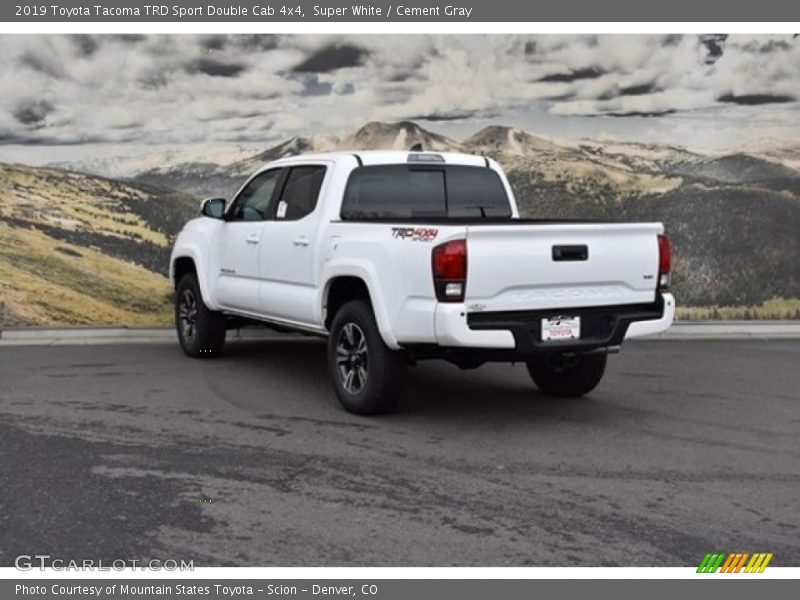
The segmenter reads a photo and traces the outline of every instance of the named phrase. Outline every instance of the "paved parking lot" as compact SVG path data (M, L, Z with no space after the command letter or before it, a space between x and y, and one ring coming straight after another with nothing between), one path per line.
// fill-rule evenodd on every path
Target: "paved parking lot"
M538 394L521 365L489 365L467 373L445 363L427 363L413 369L399 413L378 418L360 418L341 411L328 384L322 342L305 340L233 343L225 357L210 361L190 361L172 344L0 348L0 565L12 565L15 555L42 553L73 559L193 558L196 566L501 565L692 565L709 550L775 552L774 565L800 565L800 341L660 341L631 343L610 360L606 378L590 398L558 401Z

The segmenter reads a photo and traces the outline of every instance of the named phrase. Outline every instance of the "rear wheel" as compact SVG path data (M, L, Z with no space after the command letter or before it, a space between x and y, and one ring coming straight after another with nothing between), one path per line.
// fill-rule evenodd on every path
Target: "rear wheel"
M404 382L407 366L404 357L398 352L387 347L381 337L371 307L361 299L345 303L333 317L328 340L328 365L336 394L345 409L355 414L370 415L388 412L394 408Z
M529 374L538 388L544 393L559 397L578 397L589 393L598 385L602 378L605 370L607 359L607 354L563 354L553 353L537 358L526 363Z
M226 323L225 316L221 313L208 309L203 300L195 273L188 273L181 278L176 289L175 308L175 320L177 333L181 347L188 356L199 358L211 357L221 354L224 346L226 331Z

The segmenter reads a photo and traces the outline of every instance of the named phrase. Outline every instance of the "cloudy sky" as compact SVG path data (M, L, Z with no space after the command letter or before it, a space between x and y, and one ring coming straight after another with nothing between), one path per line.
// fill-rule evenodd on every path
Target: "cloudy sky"
M796 36L597 35L591 36L452 35L312 36L295 35L165 36L2 35L0 41L0 158L36 162L85 151L112 153L154 145L242 144L262 147L298 134L350 133L368 120L393 121L411 119L434 131L462 138L489 124L517 125L536 133L568 138L595 137L677 144L699 149L721 149L764 137L796 139L800 133L800 39Z

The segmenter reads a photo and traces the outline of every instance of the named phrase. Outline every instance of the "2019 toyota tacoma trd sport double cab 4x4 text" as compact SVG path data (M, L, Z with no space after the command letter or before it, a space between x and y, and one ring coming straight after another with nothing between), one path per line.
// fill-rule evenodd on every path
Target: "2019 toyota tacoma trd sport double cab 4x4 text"
M555 396L578 396L592 391L603 376L608 352L616 351L624 339L660 332L670 327L676 306L669 292L670 246L660 223L609 223L521 219L509 182L497 163L484 157L449 153L372 151L298 156L270 162L248 179L230 202L217 198L203 202L202 216L189 222L178 236L171 256L170 273L175 288L177 333L184 352L193 357L215 356L222 351L227 329L250 319L280 328L327 336L328 366L336 394L347 410L364 415L391 410L410 363L436 357L470 369L489 361L523 361L539 390Z

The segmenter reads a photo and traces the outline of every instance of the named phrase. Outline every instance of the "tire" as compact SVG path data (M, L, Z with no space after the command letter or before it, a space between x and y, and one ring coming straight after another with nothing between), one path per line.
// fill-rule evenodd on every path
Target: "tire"
M381 338L372 309L366 301L356 300L344 304L334 316L328 340L328 366L336 395L346 410L358 415L372 415L389 412L394 409L407 373L407 364L402 354L387 347Z
M207 358L220 355L223 350L226 333L226 319L222 313L208 309L203 300L195 273L188 273L181 278L176 289L175 302L175 324L180 344L183 350L188 356L196 358Z
M598 385L602 378L606 367L607 354L584 354L572 355L550 354L527 362L527 368L530 375L537 387L546 394L558 397L578 397L589 393Z

